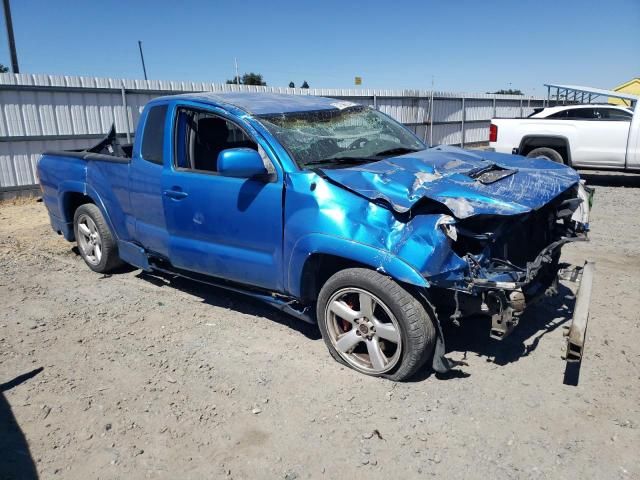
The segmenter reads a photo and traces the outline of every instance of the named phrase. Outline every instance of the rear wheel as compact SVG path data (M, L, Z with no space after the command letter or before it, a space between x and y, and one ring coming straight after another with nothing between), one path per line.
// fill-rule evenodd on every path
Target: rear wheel
M109 228L101 212L97 206L93 204L82 204L76 211L74 215L74 230L78 248L82 257L85 262L93 271L101 273L106 273L123 264L118 255L117 245Z
M527 155L527 157L532 158L546 158L555 162L560 163L565 163L563 158L561 154L557 151L551 148L547 147L540 147L542 148L537 148L531 151Z
M398 381L404 380L414 374L431 357L436 339L436 334L432 316L418 299L393 280L372 270L355 268L340 271L332 276L321 289L317 305L318 324L324 340L332 356L339 362L367 375L380 376Z

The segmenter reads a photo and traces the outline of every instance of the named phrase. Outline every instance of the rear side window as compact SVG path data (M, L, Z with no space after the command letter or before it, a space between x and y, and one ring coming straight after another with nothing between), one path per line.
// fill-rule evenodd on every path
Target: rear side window
M585 120L593 120L601 118L596 114L596 111L592 108L576 108L574 109L569 109L561 111L549 116L548 118L553 119L562 119Z
M548 116L547 118L552 119L566 119L567 117L567 110L562 110L562 111L554 113L554 114Z
M144 159L150 162L158 164L163 164L163 158L164 136L165 131L164 127L167 109L167 105L152 106L147 116L143 133L141 154Z

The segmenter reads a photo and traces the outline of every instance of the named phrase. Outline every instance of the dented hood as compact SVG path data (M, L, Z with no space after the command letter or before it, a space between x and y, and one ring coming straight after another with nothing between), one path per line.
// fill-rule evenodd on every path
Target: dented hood
M483 151L468 151L454 147L441 146L364 165L340 169L323 169L323 174L333 182L372 200L388 204L394 210L401 213L408 211L424 197L445 204L458 219L485 214L515 215L538 209L579 182L579 175L573 169L545 159L524 157Z

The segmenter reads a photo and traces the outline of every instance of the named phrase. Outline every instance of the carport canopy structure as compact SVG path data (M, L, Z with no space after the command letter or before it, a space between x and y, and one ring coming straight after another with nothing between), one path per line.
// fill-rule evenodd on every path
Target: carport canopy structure
M570 85L546 84L547 90L547 99L548 103L553 97L557 101L562 100L566 102L585 103L590 103L600 97L608 97L604 100L605 104L609 98L616 98L624 100L630 106L635 107L639 99L637 96L615 91L582 86ZM555 90L555 94L552 96L552 90Z

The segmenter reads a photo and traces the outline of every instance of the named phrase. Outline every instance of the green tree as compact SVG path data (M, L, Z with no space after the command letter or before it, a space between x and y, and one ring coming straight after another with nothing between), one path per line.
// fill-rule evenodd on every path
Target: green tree
M302 85L301 88L305 89L309 89L310 88L309 85L306 80L305 80Z
M3 64L0 64L0 73L5 73L9 72L9 68Z
M268 84L263 80L263 76L260 74L255 73L251 72L252 73L245 73L242 78L242 83L246 85L254 85L265 86Z
M243 74L240 78L238 83L238 77L234 77L234 78L230 80L226 80L226 84L234 84L251 85L255 85L266 86L267 84L263 79L263 75L251 72Z
M513 95L524 95L524 94L521 90L517 89L502 89L495 92L487 92L490 93L496 94Z
M295 88L295 86L294 82L291 81L289 84L289 88Z

